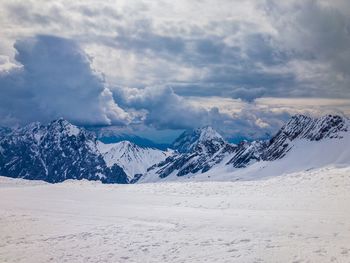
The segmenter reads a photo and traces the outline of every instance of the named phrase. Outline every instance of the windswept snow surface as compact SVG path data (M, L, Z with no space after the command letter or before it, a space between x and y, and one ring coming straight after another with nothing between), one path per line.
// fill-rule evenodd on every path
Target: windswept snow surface
M0 262L205 262L350 262L350 167L325 167L320 169L279 176L263 180L230 182L188 182L127 185L105 185L90 181L68 181L58 184L49 184L38 181L30 181L0 177Z

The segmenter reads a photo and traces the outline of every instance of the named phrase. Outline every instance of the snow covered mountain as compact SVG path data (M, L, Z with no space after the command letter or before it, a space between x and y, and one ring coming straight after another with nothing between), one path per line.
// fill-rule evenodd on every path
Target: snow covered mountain
M39 123L33 123L20 129L12 130L4 129L0 130L0 175L30 179L37 179L55 183L70 179L77 179L100 180L105 183L119 183L154 182L162 180L177 180L181 178L196 178L196 180L229 180L257 178L267 175L280 175L286 171L293 172L323 167L329 165L350 165L350 120L344 117L335 115L329 115L318 118L313 118L302 115L295 115L268 141L242 142L238 144L231 144L225 141L221 135L209 126L185 132L171 145L174 150L163 151L153 148L141 147L127 141L111 144L105 144L97 140L94 134L83 129L77 127L62 119L54 121L45 126Z
M118 143L112 144L97 143L99 150L102 154L105 161L108 167L112 167L115 163L116 164L123 168L128 177L130 181L135 177L145 173L149 167L164 160L169 156L172 155L173 151L162 151L157 149L151 148L141 147L131 142L127 141L122 141Z
M237 145L233 145L224 141L221 136L210 128L198 129L192 132L186 132L177 139L173 145L179 152L164 161L150 168L146 174L138 182L151 182L158 181L162 178L169 180L177 180L183 176L190 178L194 176L207 180L214 180L222 178L229 180L260 177L264 175L278 175L283 174L284 170L298 171L331 165L337 165L350 164L350 120L344 117L335 115L329 115L318 118L313 118L302 115L295 115L268 141L241 142Z
M182 134L179 137L171 146L178 152L171 156L170 156L164 161L149 168L147 177L150 176L158 176L161 178L165 178L171 174L175 174L178 176L183 176L192 173L202 172L203 173L207 171L216 164L221 162L225 157L233 153L237 146L227 143L212 127L206 126L208 127L201 128L191 131L186 131Z
M318 118L313 118L302 115L294 115L280 130L270 141L268 147L264 151L262 159L271 161L273 160L280 159L286 155L293 147L293 141L301 140L314 141L319 141L323 139L332 138L342 139L349 130L350 128L349 120L345 117L334 115L329 115Z
M0 174L4 176L41 180L54 183L63 181L67 179L77 179L100 180L105 183L128 183L128 178L122 168L117 165L107 165L103 157L98 150L96 137L92 134L71 124L63 119L58 119L45 126L38 123L34 123L19 129L14 130L0 138Z
M317 141L329 138L335 138L342 139L344 136L344 132L348 131L350 126L347 118L335 115L329 115L318 118L313 118L303 115L295 115L278 131L276 135L272 137L270 141L266 142L258 141L250 143L244 142L239 145L235 154L229 162L231 164L235 167L238 168L246 167L256 161L271 161L283 158L294 146L294 143L300 140Z
M215 152L225 144L225 142L222 136L210 126L205 127L196 129L192 131L186 131L181 134L174 142L171 146L172 149L176 150L181 153L187 153L197 151L201 151Z

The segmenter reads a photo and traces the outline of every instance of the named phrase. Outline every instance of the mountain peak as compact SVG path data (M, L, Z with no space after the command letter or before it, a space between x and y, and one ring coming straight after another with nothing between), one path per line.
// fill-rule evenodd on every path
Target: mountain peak
M142 148L133 143L129 141L125 140L123 141L121 141L115 144L119 145L119 147L125 150L129 150L128 151L140 148Z
M133 180L134 176L142 174L146 172L148 168L162 161L172 154L172 151L166 152L162 151L158 149L151 148L141 147L131 142L127 141L122 141L112 144L105 144L99 141L98 146L99 150L102 154L105 161L108 167L110 167L116 164L123 168L129 179L129 180Z
M203 126L205 127L197 128L198 129L184 131L174 142L171 146L171 147L179 152L184 153L193 151L196 147L197 149L199 145L204 144L209 142L213 143L214 142L224 143L224 140L220 134L210 126Z
M61 126L63 127L71 125L74 125L72 124L68 121L65 119L61 117L62 118L59 118L50 122L48 125L49 126Z
M303 139L315 140L319 140L325 138L334 138L340 136L340 133L349 130L349 123L348 119L342 116L338 115L326 115L318 118L314 118L299 114L292 117L281 129L279 133L282 133L286 136L291 140L298 138Z
M214 129L210 126L204 126L206 127L198 128L197 130L200 135L199 137L199 141L213 140L223 140L223 137Z
M68 121L63 118L59 118L49 123L47 127L48 127L49 130L55 130L61 133L64 132L68 135L71 136L77 136L81 131L81 129L76 126L72 124Z
M96 137L63 119L59 119L49 123L45 126L38 123L33 123L6 136L0 139L0 147L2 151L0 154L0 164L10 164L8 165L0 165L0 171L1 175L31 179L44 180L50 182L60 182L69 179L81 179L98 180L108 183L127 183L128 179L123 169L119 165L107 166L107 165L97 147Z

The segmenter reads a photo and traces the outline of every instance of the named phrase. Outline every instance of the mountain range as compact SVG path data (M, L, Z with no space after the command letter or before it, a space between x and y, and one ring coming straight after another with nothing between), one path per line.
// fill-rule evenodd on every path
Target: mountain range
M131 132L121 131L119 129L115 129L112 127L86 127L87 130L93 132L96 136L98 140L106 144L109 144L116 143L124 141L128 141L144 148L154 148L164 150L166 150L170 145L166 143L157 143L149 139L140 136Z
M73 125L64 119L58 119L46 125L38 123L32 123L24 127L16 129L0 129L0 174L4 176L47 181L53 183L61 182L68 179L77 179L98 180L104 183L131 183L154 182L172 180L242 180L284 174L282 173L316 168L321 166L350 164L350 121L346 117L335 115L329 115L318 118L313 118L302 115L295 115L269 140L261 141L242 141L237 144L228 143L216 130L209 126L183 132L166 151L150 147L142 147L129 141L123 141L107 144L97 139L95 133Z
M284 173L316 168L331 165L350 165L350 121L345 117L334 115L329 115L318 118L313 118L302 115L295 115L268 141L243 141L238 144L232 144L225 142L221 136L209 127L195 130L192 134L186 132L178 138L172 146L177 152L166 160L149 168L147 173L141 178L139 182L155 182L162 178L169 180L178 180L183 177L193 180L240 180L265 177Z

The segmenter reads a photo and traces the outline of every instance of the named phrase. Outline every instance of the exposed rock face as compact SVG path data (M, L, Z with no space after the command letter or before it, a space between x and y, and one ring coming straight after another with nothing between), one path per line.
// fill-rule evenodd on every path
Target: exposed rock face
M256 141L250 142L244 141L237 145L229 144L214 130L210 127L203 128L185 132L173 143L172 147L177 150L177 154L169 157L164 161L148 169L148 173L157 175L161 178L165 178L171 174L175 174L181 176L198 173L203 173L209 170L218 163L225 161L227 165L231 165L236 168L243 168L255 162L262 161L271 161L283 158L286 154L293 146L293 141L299 139L303 139L311 141L316 141L328 138L342 138L342 133L349 131L349 121L347 118L335 115L329 115L318 118L313 118L302 115L296 115L291 118L277 133L270 141Z
M228 155L234 152L237 146L228 143L211 127L207 126L207 127L202 128L191 131L186 131L173 143L172 147L179 152L169 157L164 161L148 169L148 172L155 172L161 178L166 177L172 173L175 172L177 176L183 176L190 173L205 172L211 169L211 167L220 162Z
M262 159L270 161L283 158L288 151L293 147L293 141L297 139L303 139L313 141L317 141L328 138L342 138L342 133L349 130L349 120L344 117L336 115L329 115L318 118L313 118L302 115L296 115L291 118L278 132L269 142L267 147L263 150Z
M267 145L267 142L259 141L248 142L244 141L238 145L234 154L227 164L229 165L229 164L236 168L243 168L253 163L262 159L262 155Z
M128 183L127 177L122 168L117 165L110 166L109 168L97 148L97 142L94 135L79 128L62 119L51 122L46 127L38 123L33 123L23 128L15 130L0 139L0 174L4 176L41 180L54 183L63 181L67 179L78 179L99 180L105 183Z

